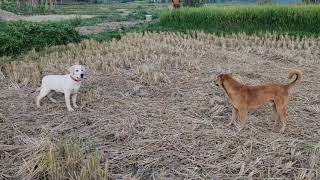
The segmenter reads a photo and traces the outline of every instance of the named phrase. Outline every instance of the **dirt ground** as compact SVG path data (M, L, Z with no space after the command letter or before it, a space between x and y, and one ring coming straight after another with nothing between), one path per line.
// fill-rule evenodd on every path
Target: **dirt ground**
M42 109L35 108L35 93L30 93L36 88L31 85L24 86L18 72L11 76L11 82L8 77L0 79L0 156L0 177L11 179L16 178L23 162L37 149L39 142L50 141L62 136L78 135L89 144L94 145L99 152L107 154L110 165L110 176L115 179L124 179L131 177L146 179L160 178L175 179L268 178L293 179L319 179L320 163L319 159L320 155L320 117L319 52L318 40L296 41L285 39L278 41L273 38L261 38L244 36L223 38L202 34L187 35L165 33L161 34L130 34L118 42L105 43L85 42L81 44L48 50L47 55L39 55L38 59L42 59L42 74L63 73L65 68L71 64L79 62L85 64L88 69L88 77L83 84L79 100L81 108L71 113L66 111L63 96L56 95L57 104L44 100ZM227 126L231 113L231 106L222 90L212 85L211 74L219 69L231 73L244 83L253 85L267 83L288 83L288 73L291 67L302 70L304 74L302 82L295 87L290 94L289 111L289 123L286 131L282 134L271 128L274 122L270 105L266 105L249 115L248 127L242 132L238 134L238 126ZM27 73L34 66L27 63L15 66L17 71L21 68ZM8 67L2 71L9 77L10 72ZM13 88L13 81L18 82L19 89ZM29 55L26 60L33 59Z

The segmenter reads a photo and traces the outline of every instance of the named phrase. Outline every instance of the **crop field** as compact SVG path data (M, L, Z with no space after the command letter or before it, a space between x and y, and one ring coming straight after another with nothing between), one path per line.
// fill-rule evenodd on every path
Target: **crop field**
M100 43L90 40L75 44L51 47L40 53L32 51L14 61L9 57L2 57L0 61L5 62L1 69L0 80L0 179L41 179L45 178L60 179L66 178L74 179L166 179L277 178L284 179L319 179L320 163L320 120L320 92L319 77L320 39L314 38L293 39L288 37L269 34L260 37L241 34L221 37L198 32L188 34L174 33L130 33L118 41L104 42ZM267 105L250 114L247 128L239 134L237 126L227 126L231 113L231 106L222 89L213 85L212 74L216 71L232 72L237 79L246 84L254 85L268 83L289 83L288 74L291 68L301 69L304 73L302 82L291 91L289 105L289 123L286 131L282 134L272 128L274 121L271 105ZM85 64L88 71L87 78L84 82L78 103L81 107L72 113L67 112L63 96L56 94L57 104L44 99L42 109L36 109L35 100L37 93L33 93L43 76L47 74L64 74L69 66L77 63Z
M265 5L261 6L247 5L233 6L214 6L203 8L184 8L178 11L164 13L159 20L162 27L174 29L185 29L202 30L208 32L236 33L243 32L253 34L259 32L267 32L288 33L289 35L308 36L314 35L319 36L320 6L314 5Z

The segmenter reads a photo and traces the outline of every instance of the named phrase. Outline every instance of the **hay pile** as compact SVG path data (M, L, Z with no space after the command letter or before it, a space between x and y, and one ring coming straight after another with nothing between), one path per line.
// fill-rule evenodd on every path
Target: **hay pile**
M84 154L97 151L109 162L109 173L111 178L167 178L171 179L232 178L236 177L318 179L320 167L320 136L319 105L320 101L319 68L319 39L302 39L292 40L286 37L277 38L270 34L260 38L246 35L219 37L202 33L182 34L167 33L157 34L140 34L132 33L117 42L101 43L86 41L79 44L50 48L42 55L32 52L16 63L7 64L1 69L7 77L1 80L0 101L0 177L20 178L33 171L37 157L32 152L39 152L39 156L47 153L46 146L51 143L58 143L61 138L76 136L82 141L81 150ZM211 71L218 68L232 72L243 82L250 84L257 84L273 82L288 83L287 79L289 68L297 68L304 71L303 81L291 93L289 105L289 120L288 127L284 134L272 131L273 119L270 106L266 106L250 114L247 129L239 135L236 127L227 127L231 112L231 108L223 92L210 84ZM88 79L84 82L79 101L81 109L71 113L67 112L63 96L57 96L58 103L54 104L49 101L43 101L43 107L39 110L35 108L34 96L31 92L44 74L65 73L68 66L75 63L85 64L89 70ZM11 88L18 85L19 89Z

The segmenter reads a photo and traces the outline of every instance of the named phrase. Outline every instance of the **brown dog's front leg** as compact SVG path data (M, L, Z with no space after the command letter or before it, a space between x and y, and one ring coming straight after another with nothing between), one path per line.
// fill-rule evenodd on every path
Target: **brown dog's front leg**
M231 118L230 120L230 124L229 122L228 126L234 125L235 121L237 117L238 112L236 108L234 107L233 106Z
M240 111L239 109L240 122L240 126L241 126L239 131L243 130L245 128L247 120L247 116L248 112L247 110L242 110Z
M274 103L273 108L274 112L272 113L274 113L273 116L275 121L272 129L273 129L274 131L279 123L279 119L280 121L279 117L280 118L277 112L276 106Z

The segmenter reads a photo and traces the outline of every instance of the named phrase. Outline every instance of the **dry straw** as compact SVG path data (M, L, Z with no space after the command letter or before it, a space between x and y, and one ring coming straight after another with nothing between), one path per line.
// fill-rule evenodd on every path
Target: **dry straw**
M0 177L12 179L39 179L43 178L58 179L65 176L74 179L88 178L93 175L98 179L110 176L115 179L213 179L229 178L252 179L266 178L293 179L319 179L320 164L319 159L320 154L319 107L320 100L319 91L319 39L313 38L291 39L287 36L278 37L271 33L261 37L231 34L223 37L194 32L189 34L171 33L131 33L119 40L108 43L100 43L93 41L84 41L79 44L74 44L49 48L43 53L30 52L17 61L3 64L1 70L6 78L0 78ZM237 133L237 127L227 127L231 112L230 105L222 90L212 85L211 73L219 68L232 73L243 82L249 84L276 83L287 83L288 70L293 67L304 71L303 81L290 94L288 130L283 134L272 130L273 118L270 106L265 106L256 112L250 114L248 128L241 134ZM68 66L78 63L85 64L88 69L88 77L85 81L79 97L80 110L73 113L66 112L63 96L56 95L57 103L45 102L42 109L36 109L34 102L35 94L29 93L38 85L41 78L47 74L64 74ZM75 134L82 142L66 141L60 137L67 138ZM20 89L14 91L12 84L18 84Z

